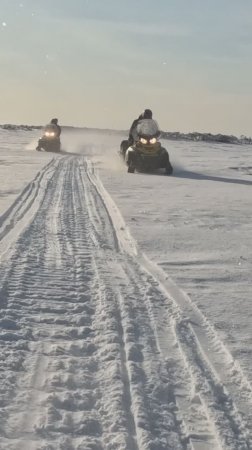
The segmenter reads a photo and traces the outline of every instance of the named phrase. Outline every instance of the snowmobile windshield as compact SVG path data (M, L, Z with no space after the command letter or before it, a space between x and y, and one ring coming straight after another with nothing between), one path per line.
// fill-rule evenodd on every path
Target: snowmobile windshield
M57 131L57 127L53 124L49 124L45 126L45 131L51 132L55 132Z
M140 121L137 126L137 134L139 137L142 136L158 136L160 132L159 129L158 125L156 121L152 119L144 119Z

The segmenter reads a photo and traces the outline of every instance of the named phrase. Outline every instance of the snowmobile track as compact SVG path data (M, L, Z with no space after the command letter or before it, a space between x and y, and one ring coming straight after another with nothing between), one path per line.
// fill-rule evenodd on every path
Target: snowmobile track
M116 206L104 188L92 164L83 157L65 156L52 160L23 192L0 220L0 254L2 261L0 268L0 337L4 358L0 363L0 441L2 450L85 449L176 450L251 449L251 418L248 414L251 405L250 388L245 377L211 327L182 291L164 276L163 272L139 252Z

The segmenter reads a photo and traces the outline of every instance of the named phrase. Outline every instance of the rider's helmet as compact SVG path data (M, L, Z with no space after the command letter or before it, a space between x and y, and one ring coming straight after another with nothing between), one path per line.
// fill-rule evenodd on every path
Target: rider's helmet
M143 113L143 118L146 119L152 119L152 111L149 109L145 109Z
M51 121L51 124L53 124L57 125L58 123L58 119L57 118L53 118Z

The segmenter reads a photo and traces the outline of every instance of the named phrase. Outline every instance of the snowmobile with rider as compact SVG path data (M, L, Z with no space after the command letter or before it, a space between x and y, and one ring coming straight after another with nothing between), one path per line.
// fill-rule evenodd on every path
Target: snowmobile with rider
M166 175L172 175L173 169L169 157L168 151L163 147L159 141L160 135L160 131L157 122L152 119L152 114L151 110L145 110L143 114L139 116L139 118L134 121L131 127L128 140L122 140L120 148L120 152L128 167L128 173L134 173L135 171L142 172L151 172L156 171L159 169L164 169Z
M49 124L45 126L44 131L42 136L39 140L37 145L36 150L39 151L43 150L49 152L60 152L61 148L60 136L61 132L61 128L58 124L58 119L52 119L50 123Z

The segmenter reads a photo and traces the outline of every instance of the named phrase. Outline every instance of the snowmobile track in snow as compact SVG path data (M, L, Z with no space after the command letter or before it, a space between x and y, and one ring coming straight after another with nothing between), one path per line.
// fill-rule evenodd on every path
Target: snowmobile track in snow
M173 450L248 449L252 446L251 389L245 377L211 326L186 295L151 262L139 252L110 196L105 190L92 164L83 157L64 156L52 160L27 187L0 220L0 253L2 263L0 269L0 337L3 358L0 362L0 441L2 450L85 449Z

